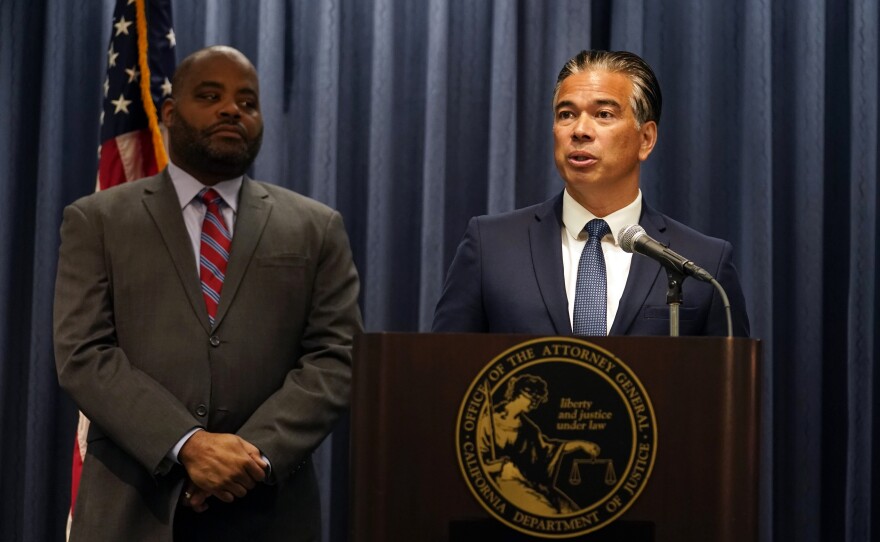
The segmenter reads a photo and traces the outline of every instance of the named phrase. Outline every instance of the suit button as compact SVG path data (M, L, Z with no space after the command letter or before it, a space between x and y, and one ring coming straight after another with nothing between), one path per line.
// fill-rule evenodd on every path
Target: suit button
M215 335L210 337L209 342L211 346L215 347L219 346L221 341L220 340L218 336Z
M203 404L201 404L197 406L196 410L196 414L200 417L205 417L207 414L207 407Z

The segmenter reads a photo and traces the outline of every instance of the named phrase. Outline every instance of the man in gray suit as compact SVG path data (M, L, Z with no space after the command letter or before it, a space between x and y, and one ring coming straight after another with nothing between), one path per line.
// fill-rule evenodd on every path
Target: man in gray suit
M340 213L288 190L249 179L244 173L258 153L263 131L256 70L244 55L229 47L210 47L183 59L173 80L173 95L161 107L169 135L170 166L158 175L84 197L65 209L55 299L55 351L59 381L92 422L71 533L71 541L195 540L319 540L319 491L310 456L349 404L352 337L363 329L357 303L359 283ZM213 254L206 244L216 245L208 218L230 243Z

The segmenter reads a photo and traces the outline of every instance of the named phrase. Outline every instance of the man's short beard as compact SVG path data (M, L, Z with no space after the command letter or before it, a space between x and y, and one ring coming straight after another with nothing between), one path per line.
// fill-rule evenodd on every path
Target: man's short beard
M217 178L226 179L232 179L242 176L254 161L260 149L263 135L263 127L253 139L247 140L245 149L223 151L216 148L210 139L210 131L215 129L217 124L201 132L185 120L174 111L175 120L174 125L168 127L169 147L173 149L178 161L182 162L179 166Z

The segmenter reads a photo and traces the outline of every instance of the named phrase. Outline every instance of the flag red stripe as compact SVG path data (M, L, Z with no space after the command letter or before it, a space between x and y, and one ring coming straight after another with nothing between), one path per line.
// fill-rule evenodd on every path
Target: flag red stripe
M145 176L155 175L158 171L151 132L146 129L128 133L108 140L102 144L99 165L99 177L100 189L102 190ZM135 170L132 175L126 174L126 165ZM120 145L119 140L125 138L125 144ZM131 167L136 165L140 167Z
M112 186L125 182L125 173L118 147L115 138L106 141L102 143L99 164L99 179L100 189L103 190Z
M72 470L71 497L71 504L70 508L71 512L75 509L76 496L77 496L82 469L83 464L81 451L79 445L79 439L74 438Z

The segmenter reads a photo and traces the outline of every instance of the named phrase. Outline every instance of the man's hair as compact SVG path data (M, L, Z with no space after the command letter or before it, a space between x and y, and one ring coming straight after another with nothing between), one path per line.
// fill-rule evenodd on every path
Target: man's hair
M633 53L622 51L583 50L574 57L567 61L558 75L553 97L554 109L562 82L570 76L579 73L597 70L624 74L632 81L633 87L630 104L633 110L638 128L647 121L653 121L658 124L661 112L662 98L659 83L652 69L643 59Z

